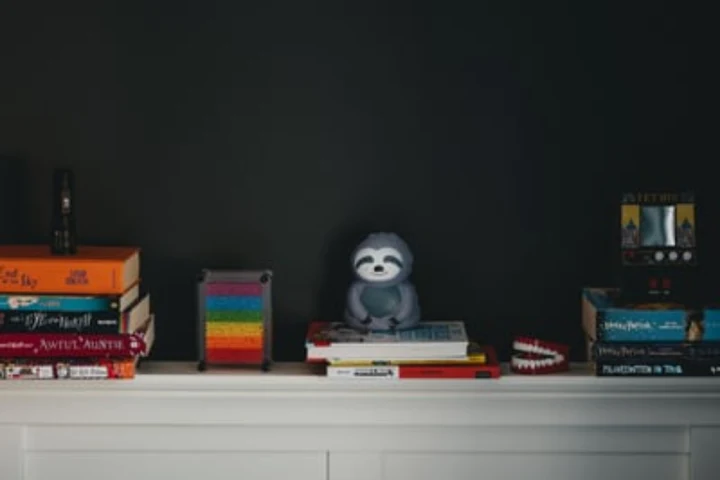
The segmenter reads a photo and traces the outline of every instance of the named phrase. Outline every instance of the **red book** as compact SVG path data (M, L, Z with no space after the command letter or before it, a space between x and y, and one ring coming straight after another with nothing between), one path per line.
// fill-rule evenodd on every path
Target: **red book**
M429 379L433 378L456 379L469 379L496 378L500 378L500 369L498 365L399 365L399 378L425 378Z
M0 358L80 357L130 357L144 354L146 350L146 344L142 334L121 334L117 335L109 334L54 334L32 333L21 333L17 334L0 334Z

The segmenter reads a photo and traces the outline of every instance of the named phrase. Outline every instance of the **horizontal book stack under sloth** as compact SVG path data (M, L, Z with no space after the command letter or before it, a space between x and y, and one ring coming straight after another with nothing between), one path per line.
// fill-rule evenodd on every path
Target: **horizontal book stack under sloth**
M154 316L151 312L149 295L141 291L139 249L129 247L80 247L76 255L52 256L46 246L7 246L0 246L0 379L134 379L138 361L149 354L154 340Z
M306 339L306 359L308 363L325 365L325 373L328 377L339 378L429 379L433 378L458 379L499 378L500 370L493 347L476 344L469 340L463 322L439 322L421 322L416 328L391 332L360 332L341 322L314 322L310 324Z

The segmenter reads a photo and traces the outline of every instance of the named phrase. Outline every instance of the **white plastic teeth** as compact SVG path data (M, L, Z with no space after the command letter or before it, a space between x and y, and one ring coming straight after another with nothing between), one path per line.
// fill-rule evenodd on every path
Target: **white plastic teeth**
M553 357L549 358L537 359L523 358L519 356L511 356L511 365L516 368L523 370L531 370L558 365L564 361L564 356L561 354L555 353Z
M533 344L524 343L519 341L513 341L513 349L520 352L537 354L554 357L554 356L559 355L556 351Z
M522 352L518 355L511 356L511 366L523 370L531 370L554 366L560 364L565 360L564 355L551 349L532 343L526 343L519 341L513 341L513 349L518 352ZM541 355L546 358L523 358L522 353Z

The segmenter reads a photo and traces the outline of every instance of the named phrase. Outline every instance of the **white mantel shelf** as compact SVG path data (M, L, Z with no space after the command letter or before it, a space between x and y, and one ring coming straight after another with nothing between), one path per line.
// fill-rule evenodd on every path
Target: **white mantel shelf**
M720 378L631 378L595 377L587 366L576 363L569 373L537 376L506 375L499 379L465 380L439 380L329 379L299 363L275 364L267 374L254 369L211 369L199 373L193 362L144 363L136 379L105 381L0 381L0 480L153 479L249 479L386 480L475 479L481 467L489 478L576 478L635 478L711 480L720 476ZM131 459L122 476L107 472Z
M226 368L210 367L206 372L198 372L194 362L148 362L141 366L136 378L131 380L97 381L0 381L0 391L21 391L30 390L82 392L88 389L94 391L220 391L225 392L268 391L310 391L315 393L339 391L346 392L362 391L385 392L432 392L484 394L501 393L531 394L536 393L636 394L653 395L683 395L708 394L720 396L720 377L594 377L590 366L583 363L573 364L569 372L546 375L518 375L509 371L507 365L503 365L503 376L498 379L459 380L437 379L408 379L399 381L380 379L334 379L325 377L317 368L313 369L301 362L275 363L267 373L251 368Z

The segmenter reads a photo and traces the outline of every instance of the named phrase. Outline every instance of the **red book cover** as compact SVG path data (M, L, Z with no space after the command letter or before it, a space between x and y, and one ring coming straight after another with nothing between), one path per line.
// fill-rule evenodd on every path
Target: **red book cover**
M0 334L0 357L8 358L79 357L130 357L143 354L146 350L146 344L141 334L121 334L117 335L109 334L105 335L101 334L53 334L31 333L21 333L17 334Z
M487 364L489 365L399 365L399 379L412 378L465 379L496 378L500 378L500 369L498 365Z

